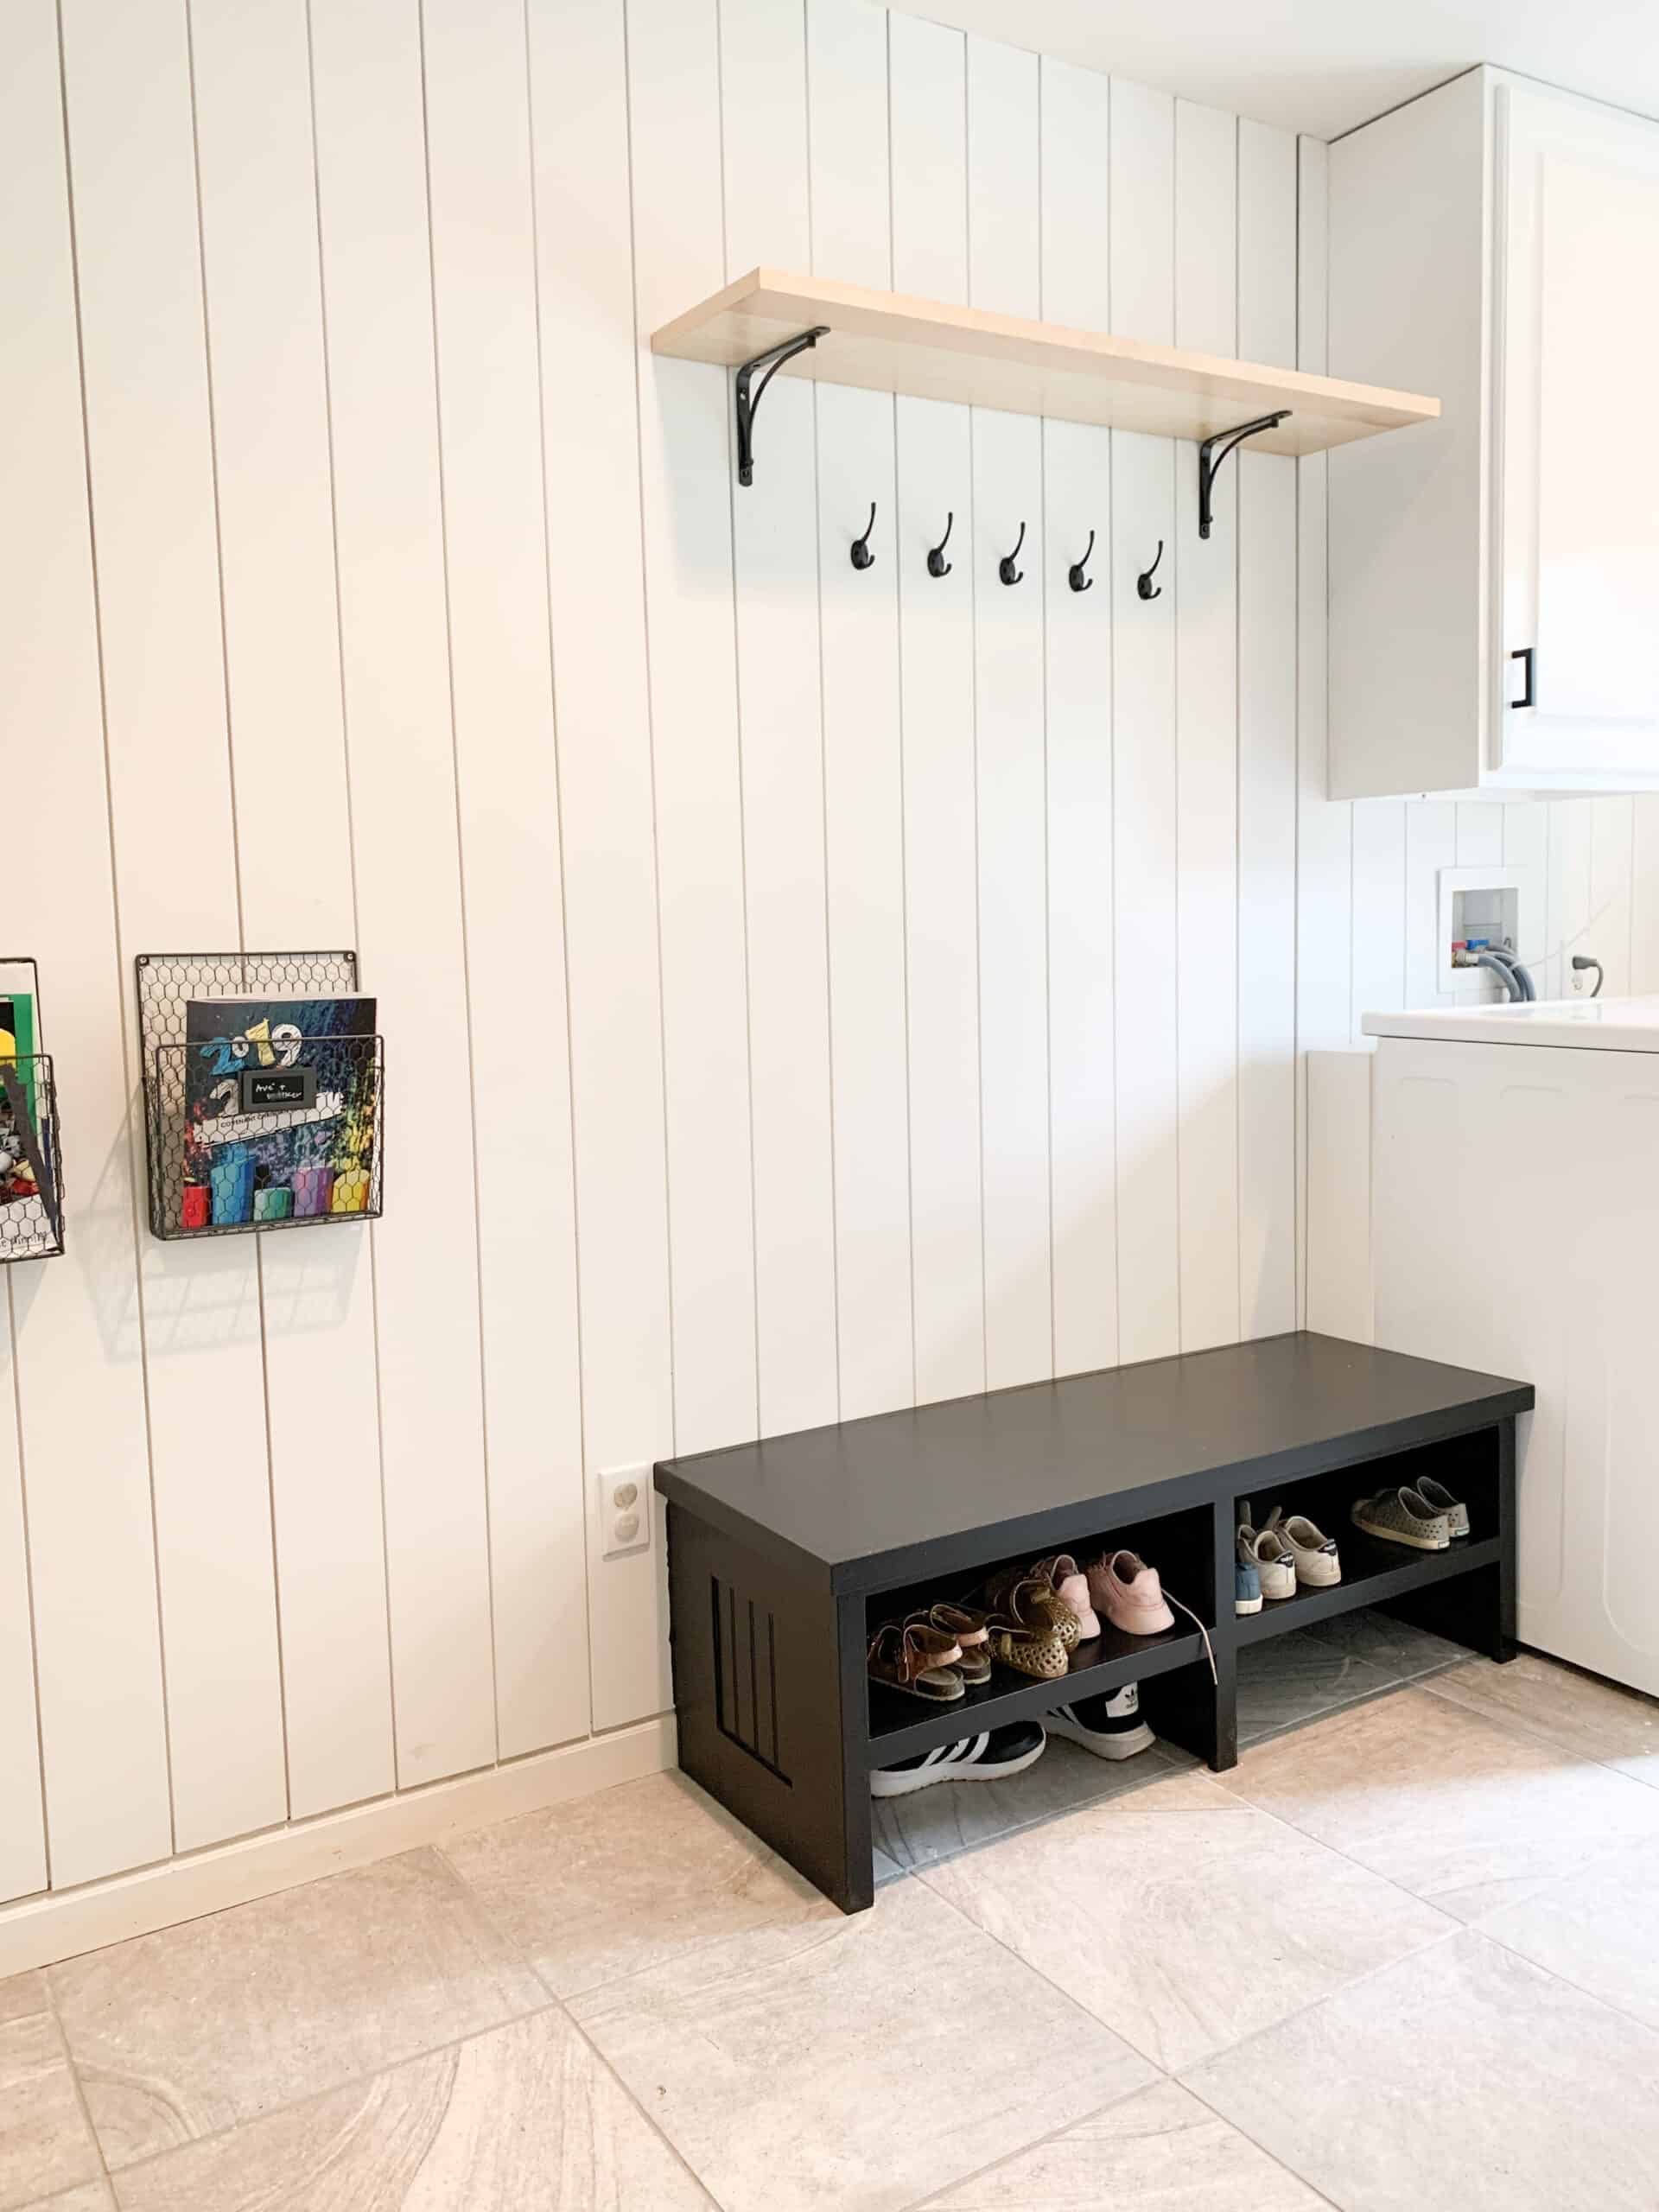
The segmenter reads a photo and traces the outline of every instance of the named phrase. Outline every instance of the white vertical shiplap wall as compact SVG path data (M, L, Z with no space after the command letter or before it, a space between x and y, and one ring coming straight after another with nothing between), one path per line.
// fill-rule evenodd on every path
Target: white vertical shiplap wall
M228 720L225 620L188 22L175 0L139 0L130 9L79 0L62 13L65 92L76 240L90 505L95 543L110 782L110 818L122 954L233 948L242 941L236 793ZM138 1305L105 1357L143 1359L175 1850L281 1821L287 1811L259 1266L254 1241L164 1246L142 1236ZM126 1020L137 1067L135 999L126 992ZM148 1566L136 1545L126 1571Z
M1050 1017L1048 1038L1054 1371L1080 1371L1116 1362L1118 1338L1116 1210L1112 662L1113 591L1111 434L1095 426L1052 421L1043 423L1045 550L1045 685L1047 769L1047 948ZM1041 67L1042 313L1046 318L1082 328L1109 327L1110 83L1099 75L1045 59ZM1087 556L1083 592L1072 591L1069 570Z
M378 995L381 1027L421 1051L456 1052L469 1039L455 793L419 29L401 0L355 0L313 18L311 53L334 475L343 686L362 981ZM446 1189L463 1193L461 1205L390 1212L371 1235L378 1335L381 1464L398 1783L404 1785L489 1761L495 1740L478 1319L478 1230L471 1089L449 1089L442 1133ZM417 1116L387 1112L385 1174L418 1185L434 1135Z
M0 533L0 642L9 677L0 695L8 759L29 747L29 784L54 833L18 840L0 891L3 950L39 956L48 1041L66 1077L58 1094L63 1148L77 1214L74 1242L59 1262L6 1270L9 1389L0 1401L0 1892L15 1896L169 1853L172 1829L143 1372L137 1340L137 1264L122 1018L127 992L118 951L96 601L55 10L35 6L9 24L9 67L0 74L0 164L6 206L31 214L0 226L6 297L32 302L1 352L0 459L8 487L9 524Z
M1173 582L1176 621L1175 708L1177 956L1180 1346L1186 1351L1236 1339L1239 1331L1238 1012L1237 485L1231 471L1218 486L1211 538L1200 539L1193 488L1184 451L1178 457ZM1224 358L1237 353L1238 290L1237 125L1232 115L1179 100L1175 111L1175 343Z
M1112 432L1113 692L1116 1203L1119 1352L1125 1360L1154 1357L1181 1349L1177 867L1176 655L1178 460L1192 458L1171 441ZM1110 96L1109 261L1110 327L1122 335L1172 344L1174 334L1175 102L1167 95L1113 79ZM1136 577L1154 570L1153 599L1139 598Z
M971 410L973 532L963 547L972 570L978 874L980 1085L986 1387L994 1389L1052 1371L1048 1065L1050 1004L1046 957L1046 742L1043 657L1046 527L1042 502L1042 426L1034 417ZM1039 60L970 37L967 50L969 302L1030 318L1040 311ZM1000 563L1012 555L1019 582L1004 582Z
M226 665L245 940L252 946L358 943L334 568L327 368L315 215L309 58L303 21L278 0L238 0L193 24L197 150L224 598ZM281 1643L289 1813L300 1816L385 1791L394 1781L372 1279L361 1238L262 1241L258 1249L268 1377L272 1520ZM308 791L315 813L302 880L297 882L290 811L295 788Z
M1246 1338L1287 1329L1296 1322L1297 1258L1294 1154L1285 1135L1295 1125L1298 471L1292 460L1243 451L1236 455L1237 671L1239 1325ZM1238 125L1237 349L1241 358L1294 366L1297 344L1297 149L1292 134L1243 119Z
M849 0L350 0L306 13L286 0L62 0L62 66L53 0L20 0L0 92L5 296L31 302L0 359L0 621L7 738L47 835L7 855L0 950L35 952L61 1087L72 1231L67 1258L8 1271L0 1357L0 1897L23 1898L626 1725L666 1703L661 1549L604 1562L595 1478L679 1450L1291 1325L1299 1301L1300 1047L1345 1045L1367 1005L1433 995L1433 873L1453 858L1516 867L1545 988L1580 944L1607 960L1610 988L1659 982L1659 804L1325 801L1323 467L1241 454L1222 475L1212 540L1198 541L1192 446L779 379L760 418L754 488L734 487L728 378L649 352L658 323L758 260L1259 359L1323 360L1323 149L1230 116ZM159 1248L134 1206L135 952L355 943L391 1045L385 1219L319 1236ZM874 506L872 568L847 558Z
M848 519L838 501L820 500L819 537L827 921L840 1413L849 1418L913 1402L916 1395L912 1261L902 735L895 403L887 396L823 385L816 391L818 480L874 508L874 567L860 573L850 566ZM816 7L807 16L809 198L813 267L877 287L890 285L892 260L885 18L873 8Z
M982 1204L974 623L976 543L969 410L900 397L896 403L899 515L893 548L901 607L901 693L912 1303L916 1395L922 1402L985 1388L985 1309ZM963 304L968 299L966 41L956 32L902 15L887 18L893 283L897 289ZM926 568L926 550L944 541L948 573L936 579Z

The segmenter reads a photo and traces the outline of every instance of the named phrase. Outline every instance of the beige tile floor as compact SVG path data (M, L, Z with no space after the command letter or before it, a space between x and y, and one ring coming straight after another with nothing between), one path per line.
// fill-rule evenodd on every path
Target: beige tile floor
M890 1834L899 1853L872 1912L845 1919L679 1777L659 1777L0 1984L0 2212L1653 2212L1659 2193L1659 1709L1536 1659L1501 1670L1474 1662L1261 1741L1224 1781L1161 1757L1062 1813L1054 1779L988 1841L982 1814Z

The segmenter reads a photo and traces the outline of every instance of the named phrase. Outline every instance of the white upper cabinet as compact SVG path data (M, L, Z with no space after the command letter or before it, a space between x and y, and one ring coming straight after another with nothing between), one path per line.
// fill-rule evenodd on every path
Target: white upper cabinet
M1332 149L1330 372L1339 377L1408 383L1440 392L1444 415L1374 449L1331 455L1331 796L1343 798L1435 791L1605 791L1659 789L1659 486L1644 453L1659 355L1659 125L1483 68L1341 140Z

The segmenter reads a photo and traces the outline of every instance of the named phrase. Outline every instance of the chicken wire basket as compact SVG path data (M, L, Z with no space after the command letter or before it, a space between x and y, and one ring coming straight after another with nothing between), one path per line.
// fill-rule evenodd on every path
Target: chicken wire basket
M60 1137L53 1060L39 1048L42 1033L37 963L27 956L0 956L0 1264L57 1255L64 1250L63 1190Z
M62 1204L61 1154L52 1059L37 1052L0 1060L0 1264L59 1255L65 1249Z
M359 1028L354 951L139 956L137 971L145 1106L150 1227L156 1238L171 1241L374 1218L381 1215L384 1039L367 1027ZM260 1019L239 1023L237 1011L214 1022L207 1001L262 1001Z

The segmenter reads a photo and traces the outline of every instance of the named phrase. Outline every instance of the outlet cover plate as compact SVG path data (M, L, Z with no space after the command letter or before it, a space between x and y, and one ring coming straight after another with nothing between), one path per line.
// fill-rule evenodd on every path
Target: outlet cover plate
M597 1477L599 1495L598 1548L601 1560L608 1560L649 1551L654 1509L652 1469L648 1462L601 1470Z

